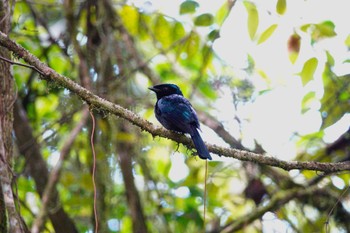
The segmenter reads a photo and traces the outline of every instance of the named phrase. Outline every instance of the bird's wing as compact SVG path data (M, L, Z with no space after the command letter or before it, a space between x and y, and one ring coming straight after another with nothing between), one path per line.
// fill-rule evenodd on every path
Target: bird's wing
M181 130L186 133L192 133L193 128L189 126L195 126L195 128L199 128L199 124L197 116L195 111L189 101L182 96L178 95L172 95L161 98L158 102L158 107L161 111L161 115L165 120Z

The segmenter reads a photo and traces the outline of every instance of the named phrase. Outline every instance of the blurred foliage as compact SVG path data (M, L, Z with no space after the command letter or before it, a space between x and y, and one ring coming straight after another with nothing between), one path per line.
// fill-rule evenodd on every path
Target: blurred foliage
M300 27L301 30L305 32L307 32L311 35L312 43L319 41L321 39L332 37L334 37L336 34L335 30L334 32L335 27L334 23L331 21L327 21L317 24L306 24Z
M287 5L286 0L278 0L276 6L276 10L278 14L283 15L285 12L287 8Z
M246 8L248 15L248 19L247 24L249 35L251 39L254 39L256 32L258 28L259 22L259 16L258 11L255 4L249 1L244 1L244 4Z
M314 74L316 70L318 63L318 62L317 58L310 58L309 60L305 62L301 72L299 74L301 78L302 82L302 83L304 86L313 79Z
M239 112L272 89L271 79L264 69L255 63L254 56L247 52L246 69L238 70L218 55L214 45L221 37L223 27L236 4L242 4L247 14L241 21L256 48L263 46L278 32L280 25L274 22L266 26L261 17L265 10L259 1L244 0L239 3L228 1L215 2L211 12L202 11L200 2L189 0L179 2L174 11L178 13L178 17L170 16L152 8L152 1L143 4L120 1L65 1L43 0L38 2L30 1L18 1L14 4L11 38L58 72L83 85L88 80L87 87L100 96L127 108L156 123L152 108L156 99L146 88L152 85L165 82L178 84L198 111L220 119L216 103L223 98L232 105L235 112L226 112L236 128L241 129L241 124L249 124L249 119L241 119ZM304 185L306 189L320 174L308 171L300 171L297 176L278 170L266 171L257 165L253 169L237 161L215 157L209 164L207 194L207 220L203 219L204 173L205 162L191 155L191 151L168 140L153 137L122 120L95 109L97 124L95 143L98 159L97 166L100 210L101 232L132 232L133 223L127 200L120 160L121 152L125 153L132 158L132 172L141 201L149 232L202 232L204 220L207 225L207 231L218 232L238 218L252 213L280 191ZM322 119L319 131L309 134L296 136L297 160L336 162L349 159L349 143L332 151L327 153L328 144L324 140L324 130L333 125L350 112L350 74L337 74L334 70L335 64L349 61L341 61L328 51L319 51L328 59L324 64L315 56L303 61L298 60L304 43L314 47L323 41L337 36L336 25L331 21L316 23L304 22L293 30L285 42L291 64L301 71L296 75L305 89L315 82L321 81L323 90L322 95L309 88L301 100L301 114L308 114L318 104L318 112ZM13 72L18 89L18 96L30 121L34 135L50 171L55 164L61 149L71 131L80 120L83 103L72 94L60 87L49 85L34 72L26 68L15 66ZM91 177L92 159L90 144L91 122L89 122L75 140L68 156L64 162L58 188L62 206L74 222L80 232L93 232L93 190ZM288 228L300 232L321 232L326 221L333 232L350 230L349 223L327 209L333 207L349 214L349 209L343 210L346 200L340 195L350 183L348 172L324 177L322 185L330 196L317 196L318 203L313 202L311 197L294 197L292 201L266 213L265 217L271 214ZM18 194L22 207L21 214L28 225L32 225L41 203L33 179L26 169L24 156L18 156L16 163ZM266 221L261 215L238 232L261 232ZM274 16L283 17L288 13L288 0L278 0L275 7L269 10ZM240 142L247 132L231 132L229 126L225 129ZM247 150L265 151L256 140ZM52 232L53 226L49 220L45 226L45 232ZM217 138L223 137L218 130L212 129ZM258 184L260 192L254 195L254 185ZM343 43L350 48L349 35ZM316 71L323 68L322 77ZM218 122L226 127L226 122Z

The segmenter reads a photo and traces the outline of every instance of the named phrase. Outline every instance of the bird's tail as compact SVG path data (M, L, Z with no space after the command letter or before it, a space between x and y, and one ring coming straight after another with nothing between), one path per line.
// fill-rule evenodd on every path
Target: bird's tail
M212 159L209 152L200 135L197 129L195 128L194 127L193 132L191 135L192 140L197 150L197 152L200 158L205 160L206 159L212 160Z

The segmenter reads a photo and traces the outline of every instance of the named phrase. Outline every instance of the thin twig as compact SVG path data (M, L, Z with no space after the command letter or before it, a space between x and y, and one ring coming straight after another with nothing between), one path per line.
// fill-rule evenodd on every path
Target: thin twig
M206 205L207 197L207 186L208 170L208 160L205 160L205 171L204 188L204 197L203 199L204 205L203 224L203 232L205 232L206 226L206 211L207 203Z
M91 109L90 111L90 115L92 119L92 128L90 140L93 157L93 164L92 175L92 179L94 194L94 198L93 207L94 211L95 227L95 233L98 233L98 223L97 204L97 191L95 178L96 168L96 154L94 146L94 142L95 124L95 119Z
M350 187L349 185L341 194L338 198L336 203L335 203L331 209L328 214L327 219L325 223L326 233L329 233L329 220L334 210L345 194L349 191Z
M11 64L12 65L17 65L32 69L39 73L40 75L44 76L44 73L38 69L38 68L34 66L21 63L12 61L13 60L10 60L1 56L0 55L0 60L2 60L7 62Z

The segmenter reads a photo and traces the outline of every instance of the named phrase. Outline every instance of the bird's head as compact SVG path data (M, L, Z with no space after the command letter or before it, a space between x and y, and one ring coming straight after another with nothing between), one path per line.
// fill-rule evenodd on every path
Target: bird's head
M165 96L169 96L170 95L175 94L183 96L183 95L180 89L177 85L173 84L160 84L149 88L151 90L155 92L157 96L157 99L159 99Z

